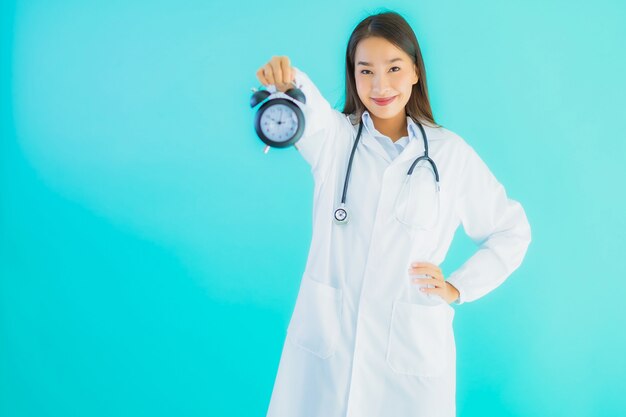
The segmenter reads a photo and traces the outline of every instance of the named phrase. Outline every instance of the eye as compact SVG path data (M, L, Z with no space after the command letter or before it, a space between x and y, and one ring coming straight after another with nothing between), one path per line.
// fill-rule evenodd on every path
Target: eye
M362 72L365 71L372 72L368 70L361 70L361 72L360 73L365 75L367 75ZM396 67L392 67L392 69L397 68L399 71L400 69L400 67L394 66ZM392 71L395 72L399 72L397 71Z

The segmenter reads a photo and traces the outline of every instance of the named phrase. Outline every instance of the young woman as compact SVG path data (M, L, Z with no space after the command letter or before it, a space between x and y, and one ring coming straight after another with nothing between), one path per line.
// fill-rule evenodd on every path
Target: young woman
M409 417L455 417L456 353L452 322L456 310L449 304L473 301L495 289L521 264L531 240L530 227L521 204L507 197L505 190L472 147L458 135L434 122L428 97L425 69L417 39L407 22L393 11L369 16L357 25L349 40L346 55L346 101L342 113L332 108L305 73L292 65L286 56L275 56L257 71L258 79L271 90L284 92L295 83L305 93L305 132L295 146L310 165L314 179L313 233L308 260L287 333L267 415L271 417ZM443 261L459 224L481 248L447 279L438 265Z

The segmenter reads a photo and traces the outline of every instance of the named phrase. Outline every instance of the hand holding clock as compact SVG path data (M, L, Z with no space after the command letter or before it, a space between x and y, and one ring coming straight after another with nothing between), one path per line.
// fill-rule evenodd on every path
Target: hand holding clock
M295 80L295 71L291 65L290 60L287 56L273 56L269 62L261 67L256 74L258 79L264 86L271 85L275 85L277 90L281 92L284 92L291 88L292 84Z

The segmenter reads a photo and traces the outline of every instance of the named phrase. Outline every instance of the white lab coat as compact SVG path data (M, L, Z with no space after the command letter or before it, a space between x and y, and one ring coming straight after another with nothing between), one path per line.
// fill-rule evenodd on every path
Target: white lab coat
M291 319L288 326L267 415L273 417L451 417L456 415L456 349L452 325L455 309L438 296L436 305L423 305L415 301L417 286L409 284L408 267L415 260L441 265L457 228L461 223L465 231L481 248L446 279L461 292L456 304L476 300L499 286L521 263L531 239L530 227L522 205L507 197L505 190L471 146L452 131L423 124L429 141L429 152L439 169L441 188L441 205L438 223L432 231L413 231L397 221L393 214L393 204L407 170L413 160L424 152L422 139L412 140L392 162L381 146L364 128L353 162L347 198L350 219L346 225L337 225L332 221L334 209L339 205L349 156L358 128L341 112L332 108L306 74L295 67L297 84L301 86L308 102L302 106L306 119L305 132L296 147L311 168L314 179L313 230L308 259Z

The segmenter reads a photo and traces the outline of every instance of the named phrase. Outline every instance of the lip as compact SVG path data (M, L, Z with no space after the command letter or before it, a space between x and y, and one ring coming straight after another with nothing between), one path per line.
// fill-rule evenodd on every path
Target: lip
M383 106L388 104L395 100L395 98L398 96L394 96L386 99L380 99L372 98L373 101L378 105Z

